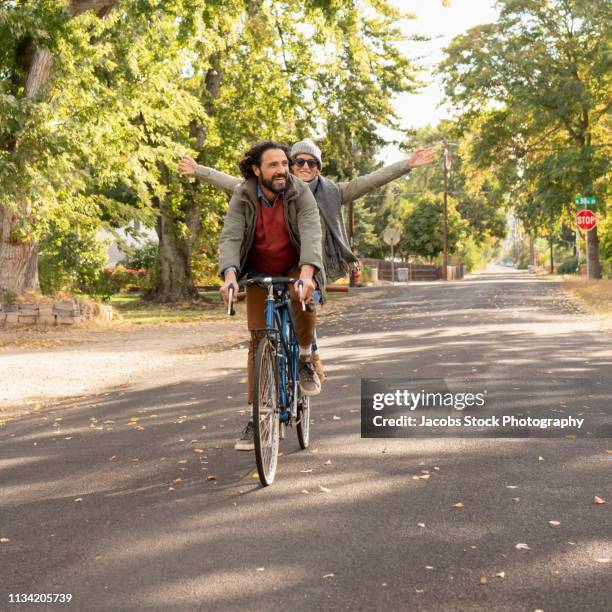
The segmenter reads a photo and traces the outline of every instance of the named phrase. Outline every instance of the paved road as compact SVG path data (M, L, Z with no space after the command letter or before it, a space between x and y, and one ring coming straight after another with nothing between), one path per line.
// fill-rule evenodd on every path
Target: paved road
M502 380L531 409L580 412L609 419L612 390L612 336L599 330L597 322L572 310L557 283L510 272L475 276L461 282L420 284L363 291L362 298L348 312L329 317L319 328L329 379L315 403L311 450L301 453L292 435L283 444L277 482L263 490L253 476L253 456L232 451L232 443L244 421L243 347L208 356L203 366L189 361L172 382L161 379L133 389L124 389L11 421L0 432L0 539L0 592L68 592L74 595L71 605L9 605L4 594L1 610L296 610L488 610L606 610L612 596L612 548L610 439L361 439L359 433L360 377L441 377L480 387ZM608 504L592 505L594 495L608 500Z

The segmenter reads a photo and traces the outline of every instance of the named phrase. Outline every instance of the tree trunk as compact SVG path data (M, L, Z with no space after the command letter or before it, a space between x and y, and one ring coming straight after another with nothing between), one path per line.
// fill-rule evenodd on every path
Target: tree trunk
M20 221L28 222L31 214L30 206L25 201L13 211L0 206L0 291L7 290L18 294L28 290L39 290L37 265L38 255L38 241L25 241L17 238ZM15 64L18 68L12 78L12 83L15 88L24 87L26 98L32 99L44 96L46 87L50 80L53 67L53 56L49 50L35 45L32 38L28 33L15 48ZM68 7L68 12L72 17L90 10L97 11L99 17L103 17L117 4L118 0L90 0L78 1L73 0ZM4 146L10 156L15 150L20 132L16 132L7 139ZM20 125L20 130L27 129L27 125Z
M172 303L190 300L197 298L197 291L193 284L189 249L179 241L175 231L176 226L174 221L169 215L168 204L162 203L156 229L159 240L157 267L157 284L154 296L159 301Z
M588 236L587 260L588 278L596 280L602 278L601 263L599 257L599 240L597 230L597 226L591 230L587 232Z
M533 234L529 234L529 264L535 268L536 264L535 249L535 243Z
M553 245L553 241L552 236L549 240L550 256L550 274L554 274L554 264Z
M18 227L19 219L16 214L0 206L0 301L5 290L16 294L22 293L26 290L38 288L37 256L38 252L38 242L22 242L16 239L15 234Z

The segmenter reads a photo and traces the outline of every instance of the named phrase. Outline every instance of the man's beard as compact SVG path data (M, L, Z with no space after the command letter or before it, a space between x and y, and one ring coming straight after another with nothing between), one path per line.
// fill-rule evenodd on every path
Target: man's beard
M279 193L285 190L287 183L288 177L287 173L282 175L277 175L273 177L269 180L261 177L261 181L264 187L265 187L274 193ZM273 180L276 178L283 178L284 180L282 184Z

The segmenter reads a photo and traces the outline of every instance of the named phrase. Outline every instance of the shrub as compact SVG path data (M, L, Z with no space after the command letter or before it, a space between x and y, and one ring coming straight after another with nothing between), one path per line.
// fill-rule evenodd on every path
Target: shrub
M133 269L138 270L143 269L148 270L152 270L155 265L157 256L158 246L157 241L149 240L143 244L143 245L129 249L126 256L120 263L127 269Z
M39 282L43 294L53 295L63 290L72 291L78 290L95 283L99 274L107 259L108 242L98 239L95 227L81 227L73 230L69 230L52 223L41 240L40 253L38 261Z
M564 261L558 266L557 271L558 274L574 274L577 272L579 261L577 257L573 257Z
M528 269L530 260L528 251L524 251L520 256L517 262L516 267L518 270L524 270Z

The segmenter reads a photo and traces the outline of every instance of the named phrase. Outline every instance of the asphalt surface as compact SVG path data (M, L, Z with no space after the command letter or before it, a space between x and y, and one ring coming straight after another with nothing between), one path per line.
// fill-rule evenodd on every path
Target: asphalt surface
M233 443L245 423L244 347L217 353L138 387L121 389L15 419L0 429L0 610L275 610L572 611L609 610L612 599L611 439L595 437L610 420L612 393L612 336L589 317L575 311L557 283L507 271L448 283L427 283L363 290L351 309L324 319L319 329L321 352L329 377L322 394L314 399L310 449L300 452L294 431L282 442L277 481L265 490L254 476L254 456L233 451ZM360 434L360 378L437 378L465 391L489 387L499 406L511 401L526 413L586 414L591 434L553 438L457 438L361 439ZM71 593L70 604L10 604L9 593ZM607 500L607 504L592 504L594 496Z

